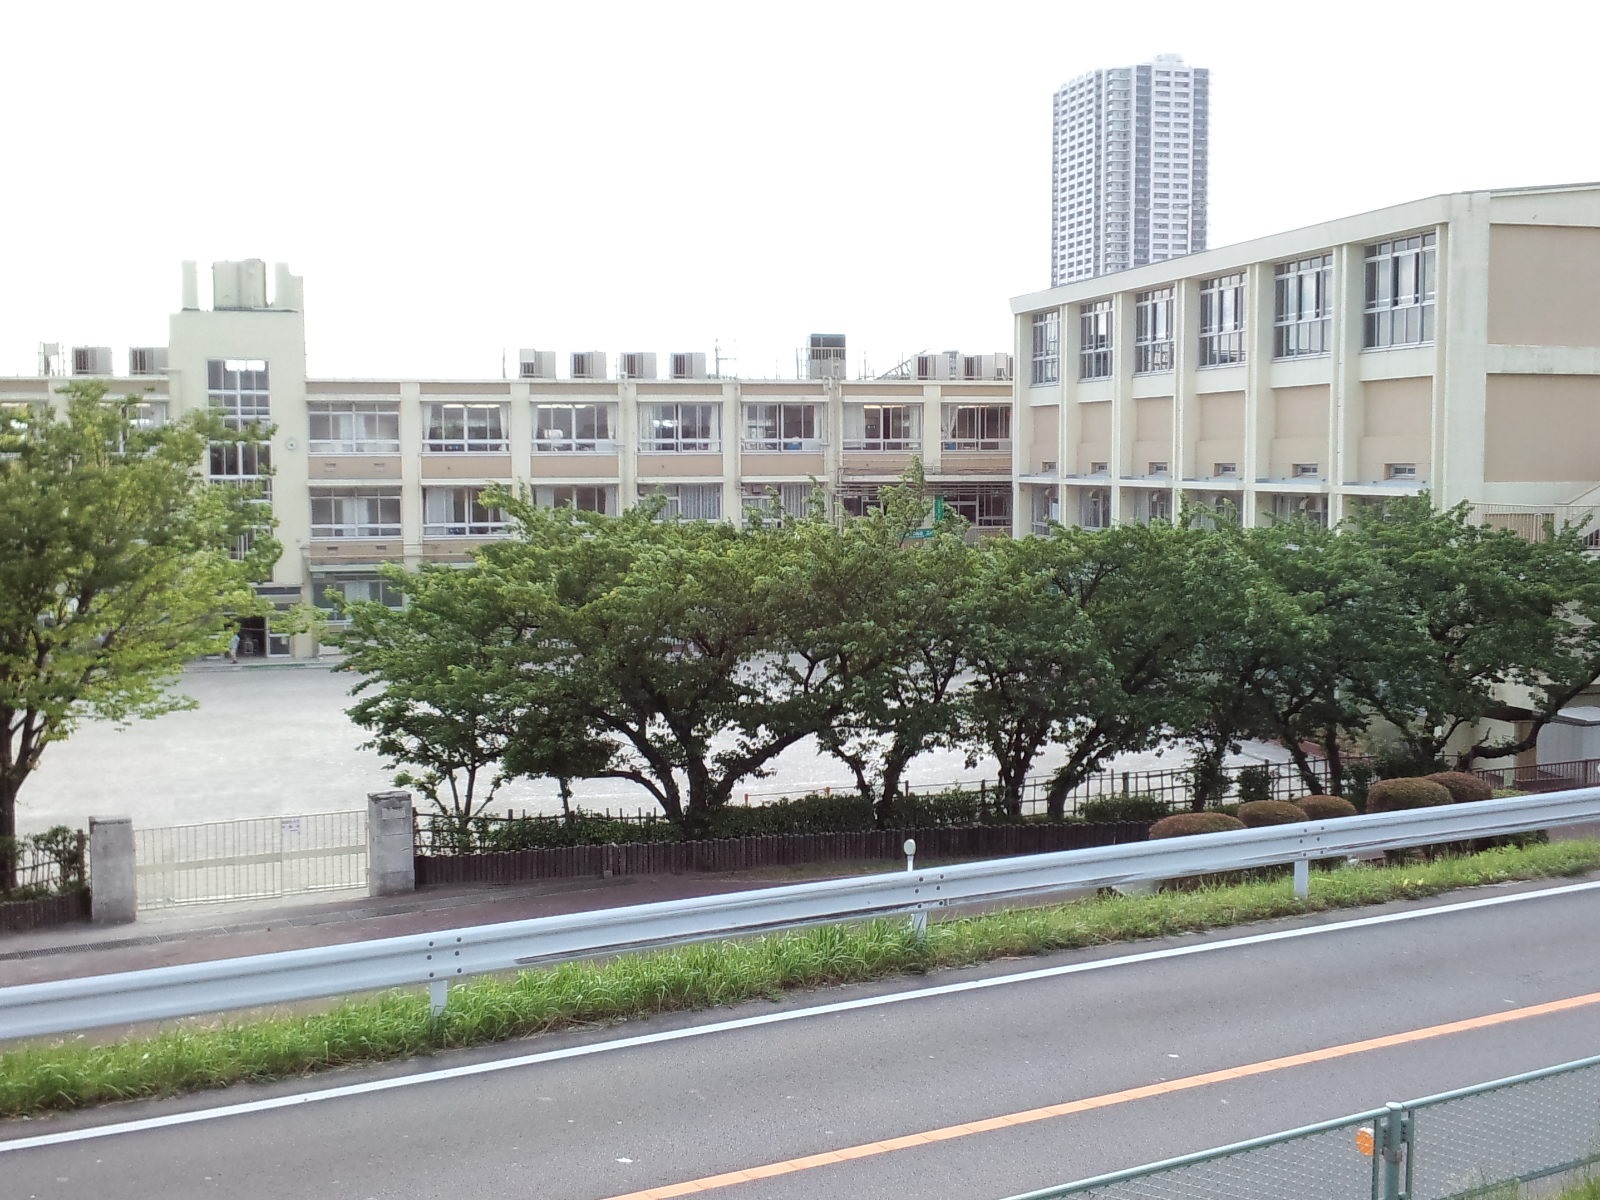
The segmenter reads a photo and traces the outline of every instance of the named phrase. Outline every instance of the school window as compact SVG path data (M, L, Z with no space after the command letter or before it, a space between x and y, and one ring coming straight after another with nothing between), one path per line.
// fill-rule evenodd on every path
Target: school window
M541 452L594 452L614 450L613 433L614 422L613 405L605 404L536 405L534 412L534 450Z
M334 488L314 487L310 489L311 535L313 539L373 538L392 538L401 536L401 498L399 486L376 488Z
M1332 300L1332 257L1330 253L1278 264L1275 268L1274 289L1274 353L1277 358L1322 355L1329 353Z
M1245 359L1245 272L1237 272L1201 281L1200 285L1199 366L1206 367L1242 363Z
M816 405L797 403L763 403L744 405L743 449L762 451L789 451L816 450L820 448Z
M356 401L312 401L307 404L309 424L309 451L314 454L396 454L400 448L398 405L384 402Z
M1058 310L1033 314L1032 369L1031 381L1033 385L1053 384L1059 381L1060 339L1060 315Z
M567 508L578 511L615 515L616 504L614 499L615 489L607 486L585 485L546 485L537 487L533 491L534 502L542 507L555 508Z
M480 489L475 487L429 487L423 489L423 536L428 537L450 537L489 536L501 533L507 528L508 522L502 510L486 506L482 501Z
M675 453L720 452L720 406L713 404L649 404L641 407L641 451Z
M424 441L424 451L430 453L505 453L509 448L505 405L490 403L431 403L425 406L426 437Z
M1366 248L1363 347L1370 348L1425 344L1432 341L1435 303L1436 234L1430 232L1373 244Z
M268 366L264 360L208 360L208 404L219 414L226 430L242 432L270 422L270 391ZM215 482L246 484L260 487L264 496L270 493L270 448L267 443L252 444L230 441L217 441L210 444L208 458L208 477Z
M352 575L314 575L311 582L312 604L331 622L345 622L349 621L348 606L356 603L375 602L393 610L404 607L404 594L390 581L380 576Z
M845 405L844 450L889 451L918 451L921 445L921 406L878 404Z
M1135 371L1140 373L1170 371L1173 365L1173 327L1174 289L1170 286L1137 293L1135 305Z
M1109 378L1112 373L1113 359L1112 343L1113 327L1112 300L1106 299L1079 305L1080 341L1080 380Z
M940 489L940 498L943 508L958 515L975 528L986 529L1009 529L1012 522L1012 492L1010 486L987 486L981 485L964 487L944 485Z
M809 514L814 485L809 482L801 483L789 482L775 485L744 484L740 500L744 523L748 528L781 523Z
M660 520L719 520L722 514L721 505L722 489L720 484L681 484L660 486L640 486L641 499L659 495L664 498L665 504L660 515Z
M1012 410L1009 404L954 405L948 410L948 431L944 449L980 451L1004 451L1010 448Z

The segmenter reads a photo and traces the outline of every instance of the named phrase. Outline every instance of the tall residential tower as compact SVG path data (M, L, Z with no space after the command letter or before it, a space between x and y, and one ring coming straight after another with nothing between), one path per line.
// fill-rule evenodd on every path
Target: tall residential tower
M1209 105L1209 70L1186 65L1178 55L1157 55L1152 63L1090 72L1064 85L1054 96L1051 286L1169 259L1205 249Z

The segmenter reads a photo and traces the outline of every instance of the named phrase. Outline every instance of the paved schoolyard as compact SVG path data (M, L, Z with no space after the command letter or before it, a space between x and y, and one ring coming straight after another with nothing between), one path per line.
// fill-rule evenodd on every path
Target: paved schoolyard
M366 735L344 716L354 678L321 664L231 666L212 660L189 669L181 687L200 707L119 728L88 722L69 739L46 749L40 768L20 792L19 827L26 833L57 824L85 827L91 815L126 815L138 828L364 808L366 793L392 786L392 773L373 751L360 749ZM748 783L753 798L797 795L826 786L850 788L848 771L806 742L790 748L778 759L774 776ZM907 779L917 789L994 776L991 765L967 769L960 753L936 750L916 760ZM577 784L574 792L583 808L630 811L655 808L644 790L623 781L605 780ZM505 786L497 795L494 810L560 811L554 783L523 780ZM1182 766L1180 753L1127 755L1117 763L1121 770ZM1249 758L1284 757L1275 747L1249 747ZM1060 758L1046 755L1035 766L1036 773L1046 773Z

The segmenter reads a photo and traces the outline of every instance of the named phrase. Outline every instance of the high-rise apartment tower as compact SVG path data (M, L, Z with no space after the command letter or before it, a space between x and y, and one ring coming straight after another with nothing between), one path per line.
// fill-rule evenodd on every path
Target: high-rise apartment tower
M1064 85L1054 96L1052 239L1052 286L1205 250L1209 107L1209 70L1186 65L1178 55L1159 55L1150 63L1090 72Z

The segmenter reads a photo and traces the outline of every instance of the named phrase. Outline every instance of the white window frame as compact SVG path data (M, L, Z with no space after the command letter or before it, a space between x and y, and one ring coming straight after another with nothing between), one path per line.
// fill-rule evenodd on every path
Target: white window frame
M640 451L650 453L721 453L720 425L721 421L721 404L712 403L654 403L641 406L640 419Z
M1135 373L1163 373L1173 370L1173 341L1175 290L1172 285L1137 293L1135 299Z
M816 451L821 448L819 405L807 402L749 402L744 405L744 422L742 445L745 450L787 452Z
M314 486L309 489L311 518L310 535L313 540L373 539L398 538L402 535L400 487L334 487Z
M1274 274L1274 357L1278 359L1327 355L1330 351L1332 296L1332 253L1328 252L1276 264Z
M1033 386L1054 384L1060 381L1060 310L1050 310L1033 314L1032 368L1031 381Z
M400 450L400 415L398 402L354 400L309 400L307 404L308 424L308 449L310 453L326 455L398 454Z
M1199 323L1198 366L1202 368L1244 363L1246 356L1246 273L1241 271L1200 281L1199 295Z
M503 533L510 524L503 510L488 507L481 502L482 487L470 486L428 486L423 488L423 537L428 538L445 538L493 536Z
M397 610L403 608L405 603L404 594L390 581L382 576L362 574L313 574L311 580L311 604L325 615L324 619L333 624L346 624L350 619L347 609L338 609L328 601L329 593L336 592L344 597L346 605L362 602L375 601L388 608ZM352 595L352 584L358 593L368 593Z
M1365 252L1363 349L1376 349L1430 344L1434 340L1437 234L1430 231L1368 245Z
M616 515L615 485L572 484L568 485L539 485L533 489L534 502L543 508L570 508L576 511L594 512L603 515Z
M537 452L592 453L615 453L617 446L613 432L616 422L616 404L600 402L596 403L536 404L534 408L533 448Z
M1079 361L1079 380L1086 381L1111 378L1114 367L1113 347L1114 329L1114 313L1112 301L1108 298L1078 305L1080 336Z
M664 521L689 520L722 520L722 485L718 483L698 483L700 484L640 485L640 499L647 499L658 494L664 497L665 505L658 519Z
M428 401L424 414L426 436L423 442L424 453L504 454L509 450L507 405L497 402L460 402Z
M845 450L881 452L918 452L921 448L922 405L918 404L890 403L852 403L845 407L846 434L843 444Z
M944 438L944 449L963 451L1010 451L1012 443L1012 406L1006 402L992 403L966 403L947 406L947 432Z

